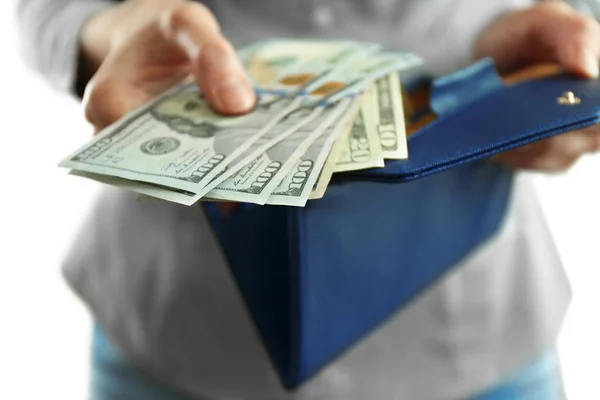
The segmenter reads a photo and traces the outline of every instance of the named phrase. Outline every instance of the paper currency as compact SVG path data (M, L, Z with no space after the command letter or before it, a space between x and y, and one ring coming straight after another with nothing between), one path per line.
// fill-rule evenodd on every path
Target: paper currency
M257 87L267 87L271 88L275 85L279 85L295 87L305 85L315 81L327 71L334 71L341 68L358 56L373 53L380 47L376 44L342 40L273 39L272 39L263 42L259 42L240 50L238 54L247 71L250 78ZM299 66L310 66L310 68L298 71Z
M319 107L314 110L310 117L306 119L303 125L297 129L293 133L269 148L254 160L206 194L206 197L213 199L240 201L261 204L265 204L272 192L288 173L295 163L304 153L310 144L315 141L317 137L329 127L336 124L340 116L348 108L349 98L327 108Z
M248 165L239 173L242 179L247 175L255 176L257 186L268 184L277 180L271 181L276 172L288 171L283 179L278 185L271 184L268 190L252 193L255 189L250 187L248 193L240 194L241 190L233 193L219 196L219 191L211 191L199 199L210 201L243 201L264 204L305 205L306 199L300 197L312 194L310 190L302 190L306 184L316 185L315 181L319 178L319 174L310 175L305 167L310 163L317 172L322 166L322 155L327 156L327 146L331 147L330 142L336 138L335 126L329 125L313 132L312 136L319 134L317 139L308 137L304 144L296 149L290 159L298 160L291 164L288 159L286 169L263 162L262 158ZM195 204L199 196L191 192L150 183L131 180L108 175L96 174L84 171L71 170L70 174L94 180L100 183L107 184L153 198L185 205ZM349 106L343 105L324 122L326 124L343 112L347 113L337 123L345 124L341 129L348 131L352 124L353 117L357 114L359 102L358 98ZM333 172L331 167L331 172L320 175L319 186L320 195L314 198L322 197ZM298 132L297 140L322 120L318 120ZM262 165L264 174L250 174L256 165ZM294 144L285 142L285 151L293 150ZM271 200L272 192L277 192L272 186L278 186L280 198L276 195ZM266 196L265 200L259 200L256 196ZM308 159L311 157L316 158L317 162ZM340 151L335 151L335 159ZM308 150L307 142L312 146ZM246 169L251 170L244 173Z
M382 78L378 79L375 83L375 99L373 111L373 117L376 119L372 122L376 128L385 159L404 159L408 157L405 121L402 100L400 81L398 73L394 72Z
M322 170L334 142L344 130L351 127L360 107L360 98L355 98L347 112L337 124L330 126L314 141L311 144L306 151L295 164L291 170L273 192L267 201L267 204L298 206L303 207L314 189L318 179L329 182L331 175L327 176L327 172L323 175ZM322 192L325 193L326 184L322 182Z
M330 182L341 153L345 145L345 143L354 123L353 120L349 120L341 131L338 137L332 145L330 150L325 159L324 164L319 173L308 198L310 200L315 200L323 197L327 189Z
M245 116L227 117L214 113L192 81L182 84L122 118L62 161L59 165L72 169L70 173L155 198L190 206L200 200L244 202L304 206L307 200L322 198L333 173L384 166L383 158L405 158L407 154L401 88L397 72L421 64L421 59L409 53L378 53L379 45L341 40L321 40L283 39L261 42L241 50L239 55L255 85L258 101L254 110ZM364 97L363 92L372 86L371 97Z
M363 97L361 108L349 132L344 138L339 158L334 168L334 172L339 172L359 170L376 167L381 167L385 166L382 149L376 129L375 103L374 90L368 90Z
M212 189L206 193L206 197L217 199L249 202L263 205L269 194L266 189L282 167L286 159L281 149L286 147L283 143L293 141L297 145L294 138L298 132L305 133L302 126L306 125L313 126L309 123L314 121L323 110L316 108L307 116L299 114L297 118L292 117L288 118L288 129L281 134L281 140L272 146L265 140L264 151L257 157L248 162L248 158L254 151L245 154L235 164L240 166L239 170L218 184ZM277 129L284 129L284 125L279 124ZM286 121L285 117L282 122Z
M302 98L302 106L293 112L295 118L304 114L307 118L316 107L338 102L345 97L351 97L355 87L360 87L369 79L375 79L386 74L390 68L401 68L408 64L403 53L397 53L380 55L362 55L348 64L343 70L327 76L327 80L314 90L300 97L296 92L296 99ZM279 119L277 125L261 132L260 136L250 141L244 152L232 162L228 163L226 171L222 172L202 189L198 190L195 200L199 200L203 196L239 171L246 165L253 162L268 149L291 134L292 130L287 129L287 124L281 124L290 118ZM299 71L313 68L312 64L298 66ZM299 127L303 124L298 121L295 126ZM311 83L305 83L305 87L311 85ZM352 84L352 88L346 86ZM277 100L281 103L281 99Z
M253 113L242 117L226 117L215 115L191 84L186 90L177 91L153 103L100 134L94 141L66 159L60 165L66 167L99 174L106 174L196 193L200 196L209 190L204 188L218 177L223 174L227 165L238 158L257 139L276 125L282 117L299 106L300 100L296 99L284 101L276 94L262 93L259 99L259 105ZM339 50L331 59L344 59L360 46L345 44L335 44ZM302 65L317 74L332 67L326 62L318 62L319 67ZM294 89L301 90L312 82L302 82ZM279 88L290 86L289 81L280 81ZM328 48L328 54L332 52L331 44ZM285 71L291 71L289 64Z
M64 167L161 185L193 192L197 192L215 177L217 173L261 135L277 124L280 119L298 106L300 99L272 103L267 107L258 106L253 113L240 117L223 117L213 112L192 85L166 95L124 118L98 135L89 143L72 154L59 164ZM264 94L261 101L269 102L276 96Z
M399 71L412 68L420 64L422 60L413 54L407 53L385 53L381 54L369 54L354 58L342 69L331 75L329 80L325 79L321 85L311 92L325 96L325 101L334 102L348 95L362 93L371 82L391 73L395 71Z

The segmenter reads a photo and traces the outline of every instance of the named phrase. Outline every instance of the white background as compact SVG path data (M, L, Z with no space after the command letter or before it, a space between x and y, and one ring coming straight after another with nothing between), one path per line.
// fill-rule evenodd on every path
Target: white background
M26 70L18 58L11 6L3 1L0 6L0 245L0 399L55 399L66 400L85 399L89 375L89 348L90 322L87 311L64 283L60 274L60 262L98 188L96 184L70 176L57 167L57 162L91 135L91 130L83 120L81 106L69 97L52 92L41 80ZM537 189L568 273L574 292L574 298L559 343L568 395L570 399L581 400L600 399L600 325L598 321L600 301L600 191L599 186L600 156L585 158L568 173L558 176L536 176Z

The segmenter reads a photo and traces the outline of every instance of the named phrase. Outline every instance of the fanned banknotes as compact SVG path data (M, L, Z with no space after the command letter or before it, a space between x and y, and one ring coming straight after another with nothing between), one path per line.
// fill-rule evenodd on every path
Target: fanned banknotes
M238 52L256 89L258 103L253 111L244 116L228 117L217 114L210 107L194 83L181 84L126 115L60 162L59 166L71 169L72 174L159 199L186 205L215 200L294 206L304 206L308 200L322 198L333 173L384 166L384 159L408 158L399 72L421 65L421 59L410 53L381 52L378 44L337 40L276 39L257 43Z

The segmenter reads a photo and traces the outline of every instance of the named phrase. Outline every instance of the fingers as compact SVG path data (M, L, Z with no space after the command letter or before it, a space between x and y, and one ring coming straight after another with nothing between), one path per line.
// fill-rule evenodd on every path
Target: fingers
M147 100L132 92L130 87L128 90L117 81L113 80L104 80L100 79L90 81L84 93L83 101L85 117L95 128L95 134L118 120L124 115Z
M217 20L206 7L194 2L173 1L169 2L165 0L160 9L133 9L140 12L132 16L132 29L121 34L121 39L111 50L86 88L84 99L86 118L100 131L164 91L187 78L193 76L210 105L221 114L239 114L251 110L256 100L254 92L241 63L232 47L222 35ZM143 23L134 24L137 15L147 13ZM137 3L140 7L150 3Z
M474 58L493 57L499 71L505 73L533 64L558 62L567 71L586 77L598 77L598 61L600 57L600 23L577 12L567 4L559 0L541 2L535 6L506 14L496 20L481 33L476 42L473 51Z
M242 65L233 48L222 35L217 21L209 10L200 4L190 2L177 7L164 14L160 22L165 36L175 44L185 51L192 63L192 71L201 90L211 105L219 112L225 114L239 114L251 110L256 100L254 92Z
M513 168L531 170L545 172L560 172L569 168L583 155L589 153L595 153L600 151L600 126L596 125L585 129L555 136L548 139L537 142L500 154L493 159Z
M548 57L554 57L566 70L579 75L593 78L597 78L599 74L600 46L600 23L577 12L565 3L558 1L548 1L532 9L529 14L532 20L533 34L537 36L543 48L549 48Z

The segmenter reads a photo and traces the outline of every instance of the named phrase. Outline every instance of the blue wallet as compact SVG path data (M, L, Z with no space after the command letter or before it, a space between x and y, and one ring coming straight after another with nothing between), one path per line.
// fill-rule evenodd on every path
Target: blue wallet
M241 204L228 217L220 214L215 203L204 203L204 207L265 348L285 387L293 390L361 340L416 297L497 230L506 211L513 178L512 170L482 159L503 151L554 135L600 122L600 82L561 74L509 86L504 85L490 60L484 60L456 73L434 81L431 93L431 107L438 119L409 137L409 160L387 161L385 168L335 174L324 198L310 202L303 208Z

